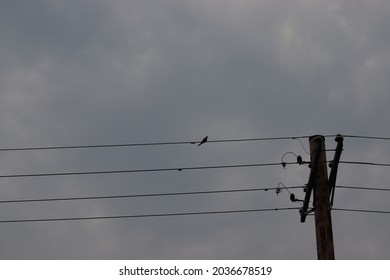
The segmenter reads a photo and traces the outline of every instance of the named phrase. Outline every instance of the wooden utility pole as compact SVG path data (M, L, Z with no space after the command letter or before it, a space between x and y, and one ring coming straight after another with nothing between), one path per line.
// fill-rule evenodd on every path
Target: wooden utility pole
M329 199L330 195L329 191L327 171L327 166L325 148L325 137L318 135L316 135L309 138L310 146L311 161L317 163L312 165L314 180L313 188L314 198L313 207L314 205L317 249L317 255L319 260L334 260L335 258L333 236L330 203ZM315 157L319 161L315 162Z

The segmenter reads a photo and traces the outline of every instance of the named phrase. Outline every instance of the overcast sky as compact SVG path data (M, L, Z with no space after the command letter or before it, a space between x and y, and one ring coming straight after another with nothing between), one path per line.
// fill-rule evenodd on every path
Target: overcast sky
M347 134L389 137L390 71L390 2L386 0L238 0L120 0L102 1L72 0L2 1L0 6L0 148L182 141L199 141L208 134L209 140L311 135ZM0 259L317 259L313 216L301 224L298 209L289 211L123 219L12 223L0 224ZM310 160L298 140L269 141L175 145L73 150L19 151L0 152L0 175L226 165L281 162L283 153L292 152ZM281 181L287 186L306 185L310 171L307 166L289 165L284 169L280 166L119 174L14 178L0 178L0 200L7 200L198 191L274 187ZM290 201L288 192L284 190L278 195L273 191L117 199L0 204L0 220L60 218L301 207ZM390 215L332 211L336 259L390 259ZM337 184L352 186L389 188L389 167L347 165L341 164ZM345 138L342 160L390 163L390 141ZM337 189L334 207L390 211L390 192ZM327 149L335 149L334 138L326 138ZM304 197L302 189L293 189L299 199ZM295 161L295 156L288 154L284 161ZM333 152L327 152L328 160L333 159ZM308 149L308 139L303 139L304 146Z

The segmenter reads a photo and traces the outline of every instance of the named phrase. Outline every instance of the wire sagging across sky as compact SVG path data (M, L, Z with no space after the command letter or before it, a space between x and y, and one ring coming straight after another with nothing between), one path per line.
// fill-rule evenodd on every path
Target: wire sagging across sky
M151 146L179 145L192 145L197 144L201 142L199 139L194 141L180 141L158 142L151 142L129 143L123 143L101 144L81 145L47 146L25 147L4 148L0 148L0 152L15 151L22 151L45 150L51 150L74 149L80 149L103 148L130 147ZM272 137L244 138L236 139L208 139L206 143L222 143L245 142L262 141L285 140L297 139L310 138L306 134L301 136L294 136Z
M30 146L20 147L0 148L0 152L21 151L46 150L80 149L107 148L131 147L152 146L179 145L192 145L200 143L200 140L193 141L178 141L156 142L123 143L94 144L76 145L66 145L44 146ZM284 140L288 140L310 138L310 135L301 135L299 136L266 137L249 138L223 139L209 139L206 143L225 143L242 142L265 141ZM340 135L346 138L364 139L379 140L390 140L390 137L371 136L351 135ZM337 135L329 134L331 135L322 135L326 138L332 137L336 137ZM302 143L301 141L302 146L304 147Z
M390 192L390 188L383 188L367 187L350 186L337 185L339 186L336 186L336 188L345 189L364 190L369 191L385 191Z
M257 209L252 209L230 210L215 211L193 212L187 212L165 213L150 214L130 215L125 215L103 216L79 217L54 218L25 219L9 220L0 220L0 224L9 223L15 223L38 222L47 222L60 221L95 220L122 219L139 218L167 217L178 216L208 215L223 214L245 213L262 212L284 211L291 210L298 210L298 207L287 207L285 208L279 208Z
M373 210L359 209L355 209L337 208L333 208L332 210L344 212L350 212L365 213L382 214L390 214L390 211L380 210Z
M253 209L226 210L216 211L190 212L181 212L165 213L147 214L125 215L101 216L75 217L53 218L22 219L6 220L0 220L0 224L13 223L43 222L50 222L71 221L102 220L123 219L146 218L155 218L181 216L207 215L228 214L250 213L261 212L275 212L280 211L299 210L299 207L287 207L283 208L275 208ZM335 211L346 212L367 213L376 214L390 214L390 211L356 209L336 208L331 209Z
M362 165L364 165L379 166L390 167L390 163L379 163L371 162L355 161L344 161L340 160L339 163L344 164Z
M66 172L44 173L18 174L0 175L0 178L12 178L35 177L62 176L90 175L107 174L133 173L159 172L170 171L183 171L196 170L217 169L236 168L255 167L259 167L285 165L298 164L295 162L283 162L278 163L261 163L247 164L225 165L202 166L184 167L158 168L146 169L138 169L116 170L88 171L74 172Z
M371 136L354 135L342 135L343 137L348 138L364 139L379 140L390 140L390 137Z
M249 192L264 191L277 190L277 187L265 187L263 188L254 188L238 189L216 190L202 191L180 192L158 193L134 194L117 195L95 196L74 197L52 198L14 199L12 200L0 200L0 204L11 203L41 202L60 201L90 200L109 199L130 198L153 197L171 196L192 195L215 194L232 193ZM301 188L304 186L292 186L284 188L288 189L294 189Z
M198 143L201 141L181 141L159 142L153 142L131 143L111 144L81 145L57 146L18 147L12 148L0 148L0 152L12 151L45 150L50 150L73 149L98 148L107 148L124 147L155 146L192 144L193 145ZM286 136L284 137L268 137L252 138L230 139L224 139L208 140L207 143L217 143L240 142L265 141L296 139L307 138L310 136Z

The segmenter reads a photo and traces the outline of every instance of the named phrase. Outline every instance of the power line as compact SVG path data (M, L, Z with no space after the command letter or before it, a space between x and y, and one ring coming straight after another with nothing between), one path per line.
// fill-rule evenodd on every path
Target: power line
M89 200L109 199L130 198L153 197L169 196L188 195L214 194L229 193L248 192L276 190L276 187L267 187L265 188L257 188L235 189L222 190L202 191L181 192L159 193L139 194L117 195L97 196L75 197L53 198L46 198L28 199L6 200L0 200L0 203L15 203L38 202L63 201ZM304 186L293 186L285 188L288 189L302 188Z
M295 162L287 162L289 163L283 162L285 163L263 163L247 164L225 165L204 166L186 167L157 168L151 169L139 169L117 170L90 171L76 172L67 172L45 173L19 174L0 175L0 178L11 178L34 177L62 176L90 175L105 174L135 173L155 172L174 171L200 170L211 169L239 168L250 167L258 167L273 166L291 164L298 164Z
M374 191L390 191L390 189L388 188L379 188L365 187L349 186L345 186L339 185L337 186L336 187L336 188L349 189L363 190Z
M374 210L357 209L352 209L338 208L334 208L331 210L347 212L352 212L367 213L384 214L390 214L390 211Z
M13 151L21 151L44 150L53 150L70 149L74 149L97 148L104 148L125 147L148 146L155 146L170 145L191 144L195 144L195 142L185 141L176 141L174 142L163 142L141 143L133 143L111 144L106 144L88 145L84 145L62 146L52 146L30 147L26 147L6 148L2 148L1 147L0 152Z
M371 162L355 161L339 161L339 163L347 164L362 165L380 166L386 166L386 167L390 166L390 163L377 163Z
M99 148L104 148L127 147L152 146L177 145L186 145L191 144L193 145L198 143L201 141L171 141L169 142L152 142L130 143L104 144L88 145L80 145L58 146L47 146L25 147L4 148L0 148L0 152L15 151L21 151L44 150L51 150L74 149ZM309 138L309 136L286 136L282 137L268 137L252 138L230 139L224 139L208 140L207 143L220 143L243 142L262 141L283 140L296 139Z
M390 140L390 137L385 137L373 136L369 136L353 135L342 135L343 137L348 138L366 139L379 140Z
M233 210L215 211L193 212L168 213L151 214L129 215L102 216L82 217L53 218L31 219L4 220L0 220L0 223L15 223L38 222L44 222L65 221L88 220L96 220L119 219L142 218L160 217L179 216L203 215L222 214L242 213L261 212L281 211L294 210L298 210L298 207L287 207L285 208L280 208L258 209L251 209Z
M133 194L116 195L96 196L71 197L53 198L42 198L22 199L4 200L0 200L0 204L13 203L45 202L64 201L92 200L111 199L131 198L154 197L172 196L193 195L212 194L235 193L246 192L267 191L278 190L280 187L264 187L260 188L253 188L235 189L217 190L201 191L179 192L157 193ZM386 191L390 192L390 188L378 188L366 187L348 186L338 185L337 188L346 189L366 190L371 191ZM300 189L305 186L288 186L284 189Z
M179 141L157 142L150 142L128 143L97 144L75 145L41 146L33 146L4 148L0 148L0 152L17 151L49 150L77 149L109 148L126 147L153 146L178 145L183 145L196 144L200 142L198 139L194 141ZM243 142L262 141L285 140L297 139L298 140L311 137L307 135L302 135L300 136L293 136L271 137L246 138L234 139L224 139L208 140L207 143L222 143ZM390 140L390 137L369 136L351 135L342 135L343 137L348 138L366 139L381 140ZM325 138L331 137L335 137L338 135L324 135Z

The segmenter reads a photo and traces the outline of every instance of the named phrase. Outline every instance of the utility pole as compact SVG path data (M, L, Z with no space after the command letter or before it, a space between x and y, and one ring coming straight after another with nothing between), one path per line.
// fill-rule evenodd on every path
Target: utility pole
M330 205L330 191L327 173L327 166L325 148L325 138L320 135L314 135L309 138L310 147L311 165L310 163L311 170L309 180L305 190L305 198L303 202L303 206L300 211L301 215L301 222L305 222L306 216L314 210L315 214L316 241L317 247L317 255L319 260L334 260L335 258ZM308 210L309 203L312 191L314 193L313 206L313 210ZM334 179L334 184L337 172L337 165L336 163L336 168L332 171ZM340 152L338 155L337 163L342 150L339 146Z
M301 221L303 224L306 218L309 213L315 212L316 243L317 245L317 255L319 260L335 260L331 212L331 208L333 204L339 160L343 149L343 137L338 134L335 139L337 143L334 158L330 165L331 169L329 179L327 175L327 165L325 149L325 138L320 135L314 135L309 138L310 148L310 153L311 161L309 166L311 169L308 182L304 190L305 192L305 197L302 208L300 209ZM312 192L314 193L313 208L309 210L309 204Z
M330 206L329 195L329 191L327 171L327 166L325 148L325 137L316 135L309 138L311 156L315 153L319 153L319 158L318 163L316 166L317 170L315 170L316 178L316 183L313 187L314 193L315 225L316 230L317 254L319 260L334 260L335 258L333 236Z

